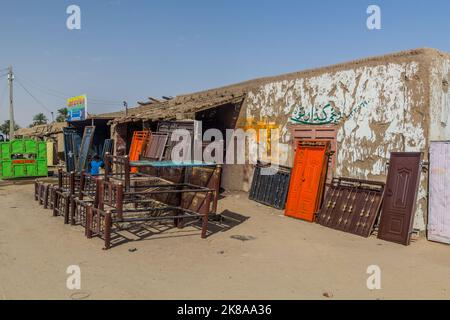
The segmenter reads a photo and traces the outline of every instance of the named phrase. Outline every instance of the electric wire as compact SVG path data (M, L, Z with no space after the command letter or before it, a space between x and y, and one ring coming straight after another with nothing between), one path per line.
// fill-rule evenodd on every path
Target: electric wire
M20 86L38 103L42 108L48 112L52 113L52 110L47 107L38 99L26 88L25 87L20 80L16 78L17 79L15 79Z
M6 94L7 84L5 84L3 88L2 95L1 93L0 100L0 110L4 99L5 99Z
M3 90L0 96L0 113L1 115L2 106L6 96L7 87L8 87L6 82L3 88Z
M28 79L25 79L20 73L19 75L20 79L24 82L28 83L28 85L29 85L47 94L47 95L67 100L67 97L70 97L74 95L66 93L53 89L39 85L35 82ZM120 104L123 102L121 101L100 99L93 97L89 96L88 101L89 103L102 105L115 104ZM17 72L15 72L15 73L17 77Z

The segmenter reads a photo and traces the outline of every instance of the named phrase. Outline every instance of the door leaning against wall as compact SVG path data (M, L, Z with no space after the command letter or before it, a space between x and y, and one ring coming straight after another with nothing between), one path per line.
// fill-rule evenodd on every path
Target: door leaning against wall
M291 179L285 213L288 216L312 222L314 222L316 212L320 209L326 177L329 149L331 144L327 141L305 140L299 142L297 148L294 164L291 175Z

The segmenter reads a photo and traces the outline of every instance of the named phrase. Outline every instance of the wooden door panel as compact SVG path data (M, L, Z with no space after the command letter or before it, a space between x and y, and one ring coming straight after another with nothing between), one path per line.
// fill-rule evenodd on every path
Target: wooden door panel
M337 131L336 126L325 126L303 125L292 125L291 128L292 136L294 141L294 145L298 147L298 142L305 140L309 140L326 141L330 142L330 150L332 154L329 158L328 168L327 173L327 183L331 183L333 176L335 168L335 155L337 151Z
M406 245L409 245L412 230L415 211L415 207L420 179L420 166L422 157L422 153L408 153L392 153L390 162L385 194L381 214L380 225L378 237L381 239Z
M296 153L294 167L292 171L291 179L285 215L313 222L314 218L323 193L321 189L324 185L323 180L325 180L326 166L328 160L329 142L313 141L300 141Z

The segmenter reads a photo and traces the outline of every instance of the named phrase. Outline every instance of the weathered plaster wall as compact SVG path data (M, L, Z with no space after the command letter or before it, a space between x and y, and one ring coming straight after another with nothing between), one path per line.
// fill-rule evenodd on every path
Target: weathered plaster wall
M430 140L450 140L450 92L449 88L450 74L450 59L441 56L437 56L431 61L430 72L430 118L431 123L430 130Z
M311 76L273 82L249 92L240 115L245 118L273 121L280 124L281 141L289 150L292 141L288 123L296 107L301 106L308 109L312 106L322 107L329 103L344 115L338 124L338 142L336 175L341 176L386 181L386 165L391 151L425 151L427 146L429 89L428 84L428 66L419 57L415 59L402 59L398 61L382 63L320 73ZM426 199L426 180L422 178L415 222L415 228L425 231ZM287 160L280 164L289 166L291 161ZM243 180L252 180L249 176Z

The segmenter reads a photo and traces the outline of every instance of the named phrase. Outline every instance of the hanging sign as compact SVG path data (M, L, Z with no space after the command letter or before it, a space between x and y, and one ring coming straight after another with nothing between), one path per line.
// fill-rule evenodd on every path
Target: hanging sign
M68 121L81 121L86 120L87 116L87 97L86 95L82 95L80 96L72 97L67 100L68 116Z

